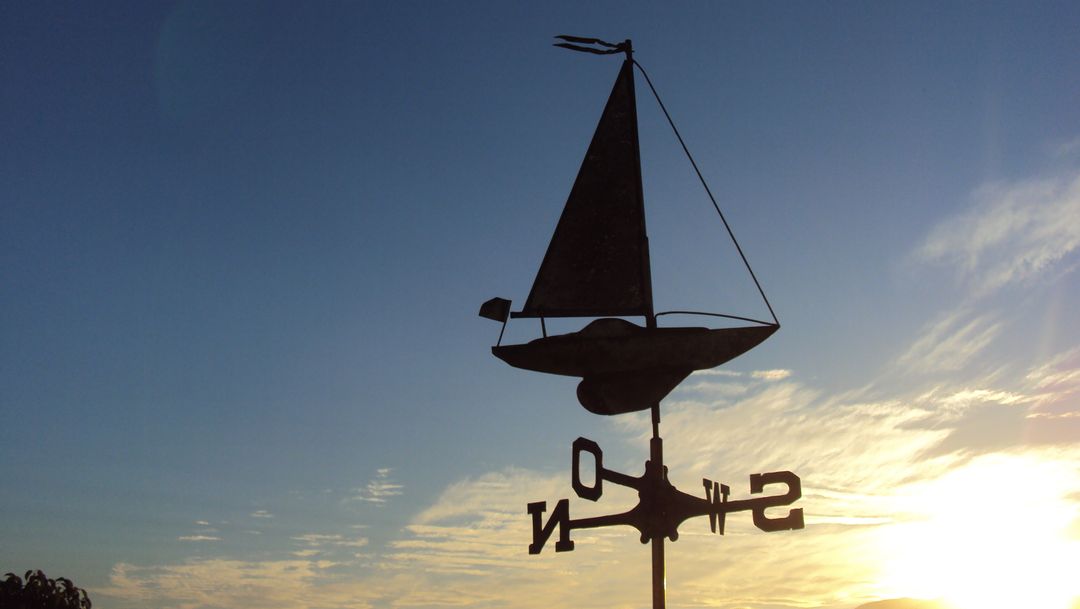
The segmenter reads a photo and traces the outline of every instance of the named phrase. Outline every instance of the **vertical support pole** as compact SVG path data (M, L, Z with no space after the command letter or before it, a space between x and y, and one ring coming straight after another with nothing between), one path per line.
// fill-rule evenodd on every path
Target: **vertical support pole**
M652 560L653 572L652 576L653 586L653 609L665 609L666 605L666 589L664 559L664 540L662 536L652 538Z
M658 533L651 539L652 551L652 587L653 609L666 609L666 582L664 548L664 538L662 533ZM650 452L651 470L655 479L651 482L657 486L661 485L665 476L662 449L662 440L659 435L659 403L653 405L651 409L653 436L650 442Z

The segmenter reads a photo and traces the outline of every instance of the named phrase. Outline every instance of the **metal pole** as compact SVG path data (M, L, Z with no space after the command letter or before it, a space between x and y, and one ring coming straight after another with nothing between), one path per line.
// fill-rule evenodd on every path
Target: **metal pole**
M666 603L665 595L666 591L664 556L664 540L662 536L652 538L652 567L653 597L653 609L665 609Z
M652 550L652 585L653 609L666 609L666 584L663 534L660 533L651 538ZM653 437L650 442L650 457L652 473L654 477L653 484L659 487L664 477L664 470L662 450L662 440L659 435L659 403L653 405L651 410L652 418Z

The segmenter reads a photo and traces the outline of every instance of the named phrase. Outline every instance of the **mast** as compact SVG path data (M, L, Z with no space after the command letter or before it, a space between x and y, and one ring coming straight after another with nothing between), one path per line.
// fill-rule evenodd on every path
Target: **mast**
M636 93L634 85L633 68L634 64L632 43L630 39L626 39L623 44L626 56L623 69L629 71L630 103L633 109L632 135L634 163L637 173L635 182L637 187L637 199L639 203L641 219L641 268L642 276L641 280L644 292L646 325L650 328L656 327L656 319L653 303L651 277L651 264L644 206L643 183L641 172L640 150L636 104Z

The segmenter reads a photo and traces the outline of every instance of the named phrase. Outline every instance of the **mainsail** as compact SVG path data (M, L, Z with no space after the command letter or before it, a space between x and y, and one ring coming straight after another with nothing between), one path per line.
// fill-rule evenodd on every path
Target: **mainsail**
M653 310L648 245L646 231L639 155L637 121L632 60L626 59L621 68L529 295L521 311L512 313L512 317L572 317L645 316L652 324Z

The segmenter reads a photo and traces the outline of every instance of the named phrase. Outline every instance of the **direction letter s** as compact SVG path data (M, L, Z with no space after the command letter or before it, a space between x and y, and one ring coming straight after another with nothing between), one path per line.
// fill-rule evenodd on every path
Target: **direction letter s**
M755 506L752 511L754 525L761 530L767 532L800 529L804 528L803 512L801 508L790 510L787 516L776 518L768 518L765 514L765 508L790 505L801 497L801 483L799 477L789 471L754 474L750 475L750 490L751 494L761 493L765 485L782 483L788 485L788 492L782 495L765 497L755 500Z

